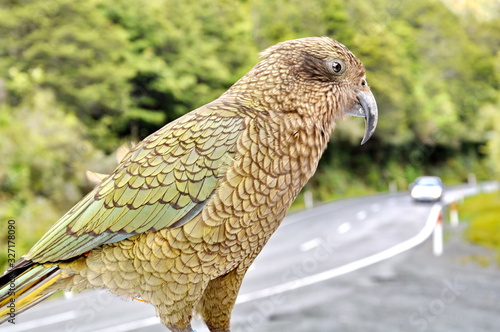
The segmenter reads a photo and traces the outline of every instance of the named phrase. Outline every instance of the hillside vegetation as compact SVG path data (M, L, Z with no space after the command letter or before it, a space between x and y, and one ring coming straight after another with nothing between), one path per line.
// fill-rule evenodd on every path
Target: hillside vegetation
M498 192L488 194L484 194L466 199L465 204L459 208L463 214L462 218L470 222L466 234L467 239L472 242L486 247L495 251L497 258L497 262L500 266L500 193Z

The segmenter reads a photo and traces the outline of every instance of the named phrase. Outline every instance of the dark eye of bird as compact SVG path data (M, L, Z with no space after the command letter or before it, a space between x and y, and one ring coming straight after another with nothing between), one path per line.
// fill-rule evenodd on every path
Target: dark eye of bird
M346 65L344 61L340 59L334 59L329 62L328 70L333 74L335 75L339 75L343 74L346 68Z
M342 69L342 65L338 62L333 62L332 64L332 68L334 72L339 73Z

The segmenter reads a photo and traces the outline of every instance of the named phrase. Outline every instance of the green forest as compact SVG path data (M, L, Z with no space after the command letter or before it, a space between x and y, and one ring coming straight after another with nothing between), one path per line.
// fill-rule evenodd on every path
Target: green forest
M358 119L348 119L337 126L317 173L307 186L317 201L386 190L391 182L403 191L418 176L426 174L441 176L446 184L462 183L472 172L481 181L500 177L500 3L494 0L473 1L472 7L455 7L452 0L385 0L363 1L335 0L184 0L114 1L98 0L79 1L71 0L1 0L0 7L0 217L3 226L10 219L16 220L19 254L23 253L66 211L91 189L92 183L86 178L85 170L108 173L116 166L116 150L124 144L139 141L168 122L219 96L258 61L258 52L280 41L309 36L329 36L346 45L366 66L368 80L379 107L379 126L368 144L360 146L365 124ZM2 243L7 237L6 227L2 233Z

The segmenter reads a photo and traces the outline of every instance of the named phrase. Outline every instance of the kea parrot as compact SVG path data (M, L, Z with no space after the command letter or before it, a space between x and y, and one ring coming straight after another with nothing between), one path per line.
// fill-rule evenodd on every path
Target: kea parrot
M86 289L106 289L124 298L139 298L152 304L162 323L173 332L191 332L192 313L198 313L211 331L229 331L231 314L245 273L283 219L292 202L315 171L337 121L347 115L365 117L365 130L362 145L372 136L376 128L378 113L376 102L367 83L364 66L344 45L328 37L310 37L277 43L260 53L260 61L246 74L217 99L186 114L147 137L130 150L112 173L106 177L87 195L50 228L44 236L0 277L0 320L9 320L9 303L16 302L16 314L38 303L58 290L80 291Z

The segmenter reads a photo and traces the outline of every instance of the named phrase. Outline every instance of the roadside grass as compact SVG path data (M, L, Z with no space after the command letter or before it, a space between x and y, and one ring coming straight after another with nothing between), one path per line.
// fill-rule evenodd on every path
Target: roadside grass
M469 221L469 226L465 233L466 238L473 243L479 244L495 251L497 264L500 265L500 192L493 192L495 193L482 194L472 197L466 199L463 205L462 204L459 208L461 215L461 219Z

